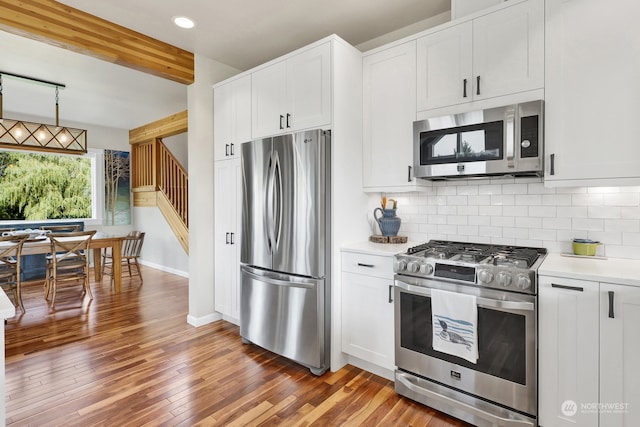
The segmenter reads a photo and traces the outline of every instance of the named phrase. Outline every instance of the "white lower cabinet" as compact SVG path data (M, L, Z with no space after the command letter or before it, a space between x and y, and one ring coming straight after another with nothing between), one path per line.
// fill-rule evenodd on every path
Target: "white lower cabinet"
M215 256L214 295L215 301L214 306L216 311L220 313L228 320L238 324L240 311L239 292L240 230L241 200L241 167L240 158L226 160L215 161L215 195L214 199L215 225L214 242Z
M640 368L637 363L640 359L640 287L626 286L600 282L600 402L603 406L600 411L600 427L621 427L640 426Z
M640 349L640 288L636 287L548 276L541 276L539 292L539 426L544 427L578 426L583 427L640 426L640 369L636 366Z
M390 371L394 370L394 320L393 303L391 299L393 283L393 257L387 256L342 252L342 348L343 352Z

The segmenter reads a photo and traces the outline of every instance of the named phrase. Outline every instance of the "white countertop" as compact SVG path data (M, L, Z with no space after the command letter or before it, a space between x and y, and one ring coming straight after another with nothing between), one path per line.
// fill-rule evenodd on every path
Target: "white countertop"
M614 258L602 259L592 258L588 257L580 258L564 256L556 253L549 253L538 271L539 275L545 275L568 278L635 286L640 286L640 260Z
M341 251L346 252L364 253L368 254L386 256L392 256L398 253L406 251L410 247L418 245L414 242L410 242L402 244L375 243L369 241L348 243L341 246Z
M14 306L6 294L3 289L0 288L0 318L5 319L11 318L11 317L15 316L15 308Z

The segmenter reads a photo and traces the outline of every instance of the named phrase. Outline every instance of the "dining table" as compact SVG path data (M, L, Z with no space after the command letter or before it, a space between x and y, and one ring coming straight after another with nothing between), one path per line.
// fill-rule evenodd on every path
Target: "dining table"
M113 260L113 272L114 290L120 293L122 286L122 259L121 257L122 243L127 236L121 235L114 235L98 232L92 238L89 246L93 251L94 276L96 281L102 281L101 267L102 259L102 250L108 248L112 248ZM30 239L23 244L22 255L46 254L51 252L51 242L45 235L40 238Z

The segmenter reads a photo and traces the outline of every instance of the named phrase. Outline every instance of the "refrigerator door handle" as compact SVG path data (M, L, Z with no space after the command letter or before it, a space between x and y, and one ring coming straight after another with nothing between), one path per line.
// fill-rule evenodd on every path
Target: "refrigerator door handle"
M277 279L272 277L268 275L257 274L251 271L247 268L243 268L243 271L247 276L260 281L266 283L273 285L294 288L299 288L314 289L317 285L313 283L306 283L302 281L290 281Z
M273 254L274 249L273 234L273 227L274 219L273 221L274 179L274 160L272 154L269 159L269 164L267 170L266 195L266 202L265 204L266 210L265 214L266 220L267 245L269 254Z
M281 237L283 204L282 171L280 164L280 160L276 152L273 177L274 176L273 184L274 188L274 194L275 198L274 202L274 238L276 251L279 246L280 238Z

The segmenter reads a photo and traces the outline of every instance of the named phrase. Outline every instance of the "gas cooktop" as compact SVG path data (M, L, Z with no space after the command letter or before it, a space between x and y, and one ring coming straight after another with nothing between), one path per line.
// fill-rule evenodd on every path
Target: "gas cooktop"
M413 276L424 278L436 278L517 292L536 293L536 281L537 269L548 252L543 248L436 240L432 240L426 243L410 248L404 253L395 256L394 270L397 274Z

